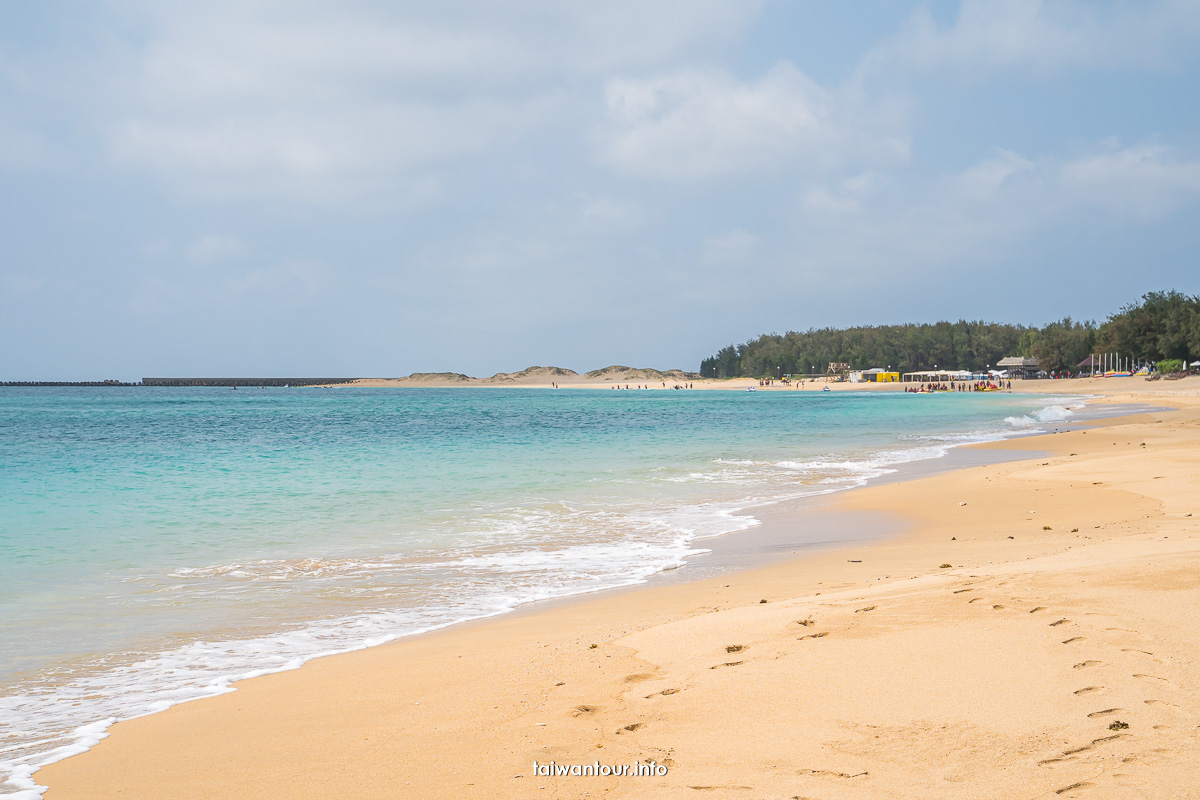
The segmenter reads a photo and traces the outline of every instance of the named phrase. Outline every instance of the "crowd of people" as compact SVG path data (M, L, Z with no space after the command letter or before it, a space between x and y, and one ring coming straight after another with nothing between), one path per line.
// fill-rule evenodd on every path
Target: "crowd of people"
M906 387L905 391L912 393L943 392L965 392L994 391L1012 388L1011 380L995 382L988 380L966 382L962 381L951 381L947 383L923 383L918 386Z
M652 387L648 384L643 385L639 384L632 386L628 384L623 385L617 384L612 387L615 390L634 390L651 389ZM682 384L673 384L670 388L674 390L689 389L694 389L694 384L690 382ZM662 382L662 388L668 388L666 382ZM553 388L558 388L557 384L552 384Z

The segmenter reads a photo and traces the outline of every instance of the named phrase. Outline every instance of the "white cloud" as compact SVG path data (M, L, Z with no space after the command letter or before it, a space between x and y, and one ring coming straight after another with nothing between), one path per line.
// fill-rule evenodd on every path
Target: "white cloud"
M306 308L320 300L336 281L335 275L323 262L309 259L290 259L269 267L256 268L233 277L226 283L226 289L232 299L262 303L275 307Z
M793 218L790 253L807 267L798 274L837 285L853 279L897 280L906 273L928 277L941 268L1004 261L1033 235L1102 215L1116 225L1153 223L1200 200L1200 159L1187 157L1160 146L1143 144L1124 148L1109 141L1075 157L1031 159L1003 150L960 171L925 181L915 178L867 184L869 191L842 183L802 192Z
M247 251L238 239L212 235L184 248L184 255L194 263L203 263L211 267L205 270L169 269L138 275L131 279L126 306L133 313L154 315L201 311L205 313L240 312L248 308L259 311L279 309L305 309L328 300L340 291L343 279L325 263L317 259L291 258L249 266L236 263ZM197 261L197 255L209 258L207 262Z
M0 169L27 170L46 166L50 160L48 147L43 137L36 132L16 127L0 120Z
M834 92L821 86L787 62L778 63L756 82L743 82L717 70L684 70L646 79L617 79L608 83L604 94L610 123L605 139L606 158L628 172L662 178L706 178L800 167L816 173L827 173L850 162L903 163L908 159L908 139L900 125L901 113L884 103L869 105L860 102L852 88Z
M463 25L438 27L416 19L373 13L356 3L325 11L313 6L259 2L255 3L208 3L203 7L175 6L166 11L153 11L157 24L139 59L135 89L142 98L181 109L199 100L249 108L264 101L273 104L318 98L332 99L346 91L359 98L405 84L460 81L486 75L488 68L508 74L528 59L519 43L502 34L475 30Z
M517 5L535 17L542 32L537 43L555 55L554 59L568 68L593 74L636 67L650 67L674 60L687 53L708 49L735 41L765 4L767 0L658 0L648 3L643 0L611 0L602 3L528 0Z
M885 179L880 173L869 171L839 181L833 186L818 184L811 187L803 192L800 199L801 207L806 211L819 214L824 213L846 213L860 210L865 202L878 192Z
M639 211L636 204L608 197L591 197L582 199L582 205L579 211L579 218L585 227L604 229L623 228L635 224L639 221Z
M313 200L337 200L395 182L402 175L405 194L437 194L436 182L427 173L450 160L483 152L503 137L517 132L541 116L538 108L480 101L445 107L428 104L405 104L337 109L324 116L286 109L267 109L234 117L173 118L161 117L129 120L110 137L115 158L122 164L148 169L168 180L204 193L283 196Z
M964 199L975 200L986 200L993 196L1015 177L1034 169L1034 163L1016 153L1006 150L1000 150L996 155L985 159L967 168L952 179L956 187L956 193Z
M47 284L45 280L27 273L8 272L0 275L0 286L3 286L11 297L16 298L35 294L45 289Z
M207 235L190 244L186 250L187 258L194 263L203 265L221 261L236 259L245 256L248 250L245 244L236 237L225 235Z
M703 259L706 263L723 264L735 263L744 261L753 254L760 241L760 237L739 228L724 235L706 239L703 244Z
M764 0L662 0L648 7L630 0L596 3L516 0L502 4L457 0L430 6L395 7L361 0L325 6L276 0L219 0L199 6L128 1L122 5L141 38L103 70L121 75L98 88L111 111L106 126L112 155L119 165L146 170L185 190L222 195L247 195L328 200L384 189L415 197L440 196L438 173L464 158L494 153L577 112L578 81L589 82L606 70L654 66L683 52L731 41L754 15Z
M181 286L172 283L159 276L151 275L141 277L135 284L125 304L127 311L134 314L160 316L170 314L178 310L178 307L186 301L189 295Z
M883 71L898 65L925 70L949 70L969 75L989 70L1005 69L1044 74L1066 68L1130 66L1160 68L1192 53L1200 33L1200 4L1186 0L1161 0L1144 4L1074 0L964 0L952 25L939 27L925 8L915 13L897 36L871 54L866 62Z
M138 248L141 254L146 258L155 260L165 258L171 254L173 247L169 239L162 237L157 237L143 242Z
M1100 207L1116 215L1132 216L1145 221L1159 219L1200 196L1200 160L1182 158L1164 146L1152 144L1121 148L1113 141L1097 152L1077 159L1062 166L1057 177L1060 184L1078 203Z

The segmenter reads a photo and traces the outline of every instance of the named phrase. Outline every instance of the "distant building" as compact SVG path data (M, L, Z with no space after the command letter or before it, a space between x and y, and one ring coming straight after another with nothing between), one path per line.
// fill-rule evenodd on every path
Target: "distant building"
M1039 363L1036 358L1015 356L1002 359L996 364L1000 368L1008 371L1012 377L1017 377L1025 379L1030 378L1036 378L1039 371Z
M869 382L898 382L900 378L899 372L893 372L878 368L874 368L869 370L855 371L850 371L850 381L854 383Z
M847 379L850 371L849 364L845 362L829 362L828 368L825 376L827 381L832 380L842 381Z

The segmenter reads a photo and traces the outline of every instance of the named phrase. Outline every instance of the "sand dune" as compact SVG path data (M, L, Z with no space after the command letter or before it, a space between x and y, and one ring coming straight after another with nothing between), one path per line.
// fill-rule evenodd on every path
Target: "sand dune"
M578 373L572 370L558 367L532 366L518 372L512 373L498 373L480 382L485 383L522 383L543 384L555 381L561 381L575 379L579 377Z
M612 365L601 369L587 372L586 377L592 380L630 382L654 381L659 382L679 382L693 380L699 377L694 373L687 373L677 369L663 371L647 368L636 368L618 365Z
M609 386L615 383L625 384L652 383L670 385L698 379L697 375L679 370L662 370L614 365L581 375L573 370L554 366L531 366L517 372L495 374L487 378L478 378L455 372L417 373L397 378L362 378L346 384L331 385L331 388L360 387L414 387L447 388L467 386L493 386L548 387L555 384L565 387ZM750 379L739 379L736 389L751 384Z

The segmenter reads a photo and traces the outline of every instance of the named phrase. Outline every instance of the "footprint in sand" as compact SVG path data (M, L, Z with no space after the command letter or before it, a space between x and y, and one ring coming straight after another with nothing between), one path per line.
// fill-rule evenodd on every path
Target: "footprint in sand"
M996 604L991 607L995 610L1001 610L1005 608L1005 606L1000 604Z
M1164 682L1165 683L1170 682L1165 678L1161 677L1147 674L1138 673L1133 675L1133 677L1142 679L1146 679Z
M1049 624L1050 627L1058 626L1069 622L1070 620L1066 618L1063 618Z
M737 661L735 662L728 662L710 667L710 669L717 669L727 667L733 667L746 663L743 661Z
M1103 662L1096 660L1087 660L1073 665L1073 669L1083 669L1101 665Z
M828 635L828 632L822 632L799 637L798 640L813 639L825 637Z
M744 651L748 647L744 645L730 645L725 647L726 653L735 653Z
M1073 643L1079 641L1083 641L1086 637L1079 636L1077 637L1072 637L1062 642L1064 644L1068 644Z
M1156 663L1162 663L1161 661L1154 657L1154 654L1148 651L1132 648L1123 648L1122 652L1141 654L1151 658Z
M1173 703L1167 701L1156 699L1149 699L1144 701L1145 704L1150 705L1162 705L1177 709L1181 708L1181 707Z
M1116 740L1122 738L1122 734L1117 734L1099 738L1093 740L1088 744L1067 750L1063 751L1063 756L1071 756L1076 754L1093 750L1097 745Z
M622 734L626 732L634 732L643 727L644 723L633 723L622 727L616 734Z
M1094 786L1094 784L1084 781L1086 782L1078 782L1063 788L1056 790L1056 795L1062 795L1077 790L1086 789Z
M569 714L574 717L588 716L594 714L600 710L600 706L586 705L577 705Z
M1092 693L1103 690L1106 687L1098 686L1089 686L1078 690L1074 690L1073 694L1078 695L1083 695Z
M862 613L869 612L875 610L878 606L872 605L864 608L856 609L854 613Z
M974 598L970 600L969 599L968 604L977 602L983 598Z
M646 699L650 699L657 696L669 696L678 693L680 690L676 688L669 688L646 696Z
M1122 708L1110 708L1094 712L1087 714L1088 718L1094 718L1101 717L1124 711Z
M1033 609L1031 609L1029 613L1036 613L1042 611L1047 610L1047 607L1038 606Z
M655 676L650 673L638 673L634 674L631 674L625 677L624 682L627 683L634 683L641 682L653 679Z
M843 779L851 779L869 775L866 771L852 774L838 771L814 769L802 769L797 771L797 775L807 775L829 777L833 777Z

